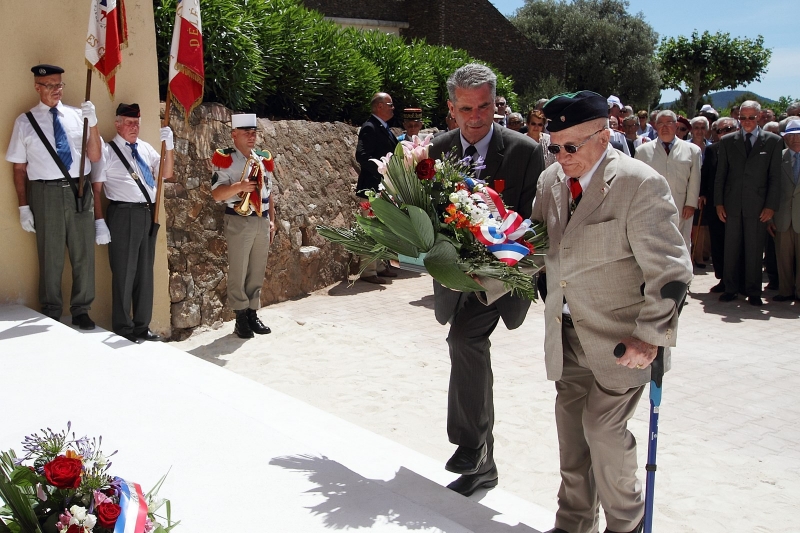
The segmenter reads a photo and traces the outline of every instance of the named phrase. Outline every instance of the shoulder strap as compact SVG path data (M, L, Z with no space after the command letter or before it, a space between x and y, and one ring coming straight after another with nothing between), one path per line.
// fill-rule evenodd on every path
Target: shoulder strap
M77 187L70 175L68 170L61 159L57 154L50 142L48 141L32 113L30 111L25 113L35 131L62 173L64 177L70 185L77 199L78 193Z
M124 165L129 174L138 186L142 193L148 204L152 207L152 202L148 192L141 182L141 180L130 165L129 161L125 158L117 144L113 140L107 143L114 151L120 160Z

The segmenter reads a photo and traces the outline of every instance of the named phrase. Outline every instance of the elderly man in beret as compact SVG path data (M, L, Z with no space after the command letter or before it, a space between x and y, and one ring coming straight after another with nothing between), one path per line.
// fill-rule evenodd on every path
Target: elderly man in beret
M405 108L403 111L403 125L405 132L397 139L401 141L406 140L411 141L414 136L418 136L423 126L422 117L422 108Z
M112 328L115 333L135 343L146 341L162 341L162 337L149 330L152 315L154 282L153 274L157 233L154 227L153 210L158 187L157 179L161 162L160 153L139 137L141 115L139 104L122 104L117 107L115 123L117 134L104 148L105 173L104 192L109 201L106 216L111 236L109 247L109 260L112 273ZM174 163L172 130L165 126L161 131L161 140L165 142L166 152L162 178L171 179Z
M65 85L62 81L63 67L44 64L33 66L34 87L41 101L29 112L22 114L16 119L5 159L13 164L14 183L18 199L20 222L25 231L36 233L39 262L39 298L42 314L59 321L63 310L61 281L64 265L65 247L68 252L72 270L72 290L70 301L72 324L83 330L95 329L95 324L88 314L95 295L94 244L107 244L109 238L99 199L100 183L95 181L90 188L87 178L81 195L78 190L79 174L89 176L92 162L100 162L102 150L94 104L88 101L82 103L80 109L67 106L61 102ZM84 169L80 169L84 118L88 121L88 137L86 145Z
M547 168L539 180L531 218L547 223L550 245L545 260L547 279L545 350L547 377L555 382L557 394L555 409L560 453L561 484L554 533L590 533L598 531L599 505L603 505L608 533L641 532L644 504L637 469L636 442L626 427L650 378L650 364L657 355L657 346L675 346L679 308L692 275L689 255L678 226L679 216L666 179L645 164L610 149L606 99L590 90L553 97L542 109L550 122L551 143L547 149L556 154L557 163ZM615 359L614 348L621 341L627 348L624 356ZM669 368L669 353L666 349L665 366Z

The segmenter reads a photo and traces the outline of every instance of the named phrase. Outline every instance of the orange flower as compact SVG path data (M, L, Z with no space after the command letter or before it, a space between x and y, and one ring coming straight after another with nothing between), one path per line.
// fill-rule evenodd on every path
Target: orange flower
M82 461L83 457L72 450L68 450L65 452L65 456L70 459L78 459Z

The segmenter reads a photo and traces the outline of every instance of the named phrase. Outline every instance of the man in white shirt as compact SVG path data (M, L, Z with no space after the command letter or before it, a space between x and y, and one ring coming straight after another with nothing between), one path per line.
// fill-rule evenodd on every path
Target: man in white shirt
M153 273L157 227L153 227L153 207L158 189L160 154L148 143L139 139L140 121L140 107L135 104L119 104L116 113L115 127L117 134L104 148L105 175L104 190L109 202L107 217L111 238L109 245L109 258L112 274L112 328L115 333L135 343L164 340L149 330L152 315L153 297ZM168 179L172 176L174 163L172 130L166 127L161 129L161 140L165 142L166 148L163 177Z
M21 114L15 121L6 157L13 165L14 183L18 199L21 226L26 231L36 233L39 268L39 298L42 314L59 321L63 310L61 283L66 247L72 268L72 290L70 300L72 323L84 330L95 329L95 324L87 314L95 297L94 276L94 240L99 244L107 244L108 230L103 220L98 194L102 184L95 181L90 188L86 179L82 196L78 190L78 179L82 169L85 176L90 175L91 163L101 160L101 144L94 105L90 101L83 102L80 109L64 105L61 101L63 94L62 67L43 64L32 67L34 87L41 100L29 113ZM84 118L89 122L84 169L80 168ZM40 129L46 144L35 130Z

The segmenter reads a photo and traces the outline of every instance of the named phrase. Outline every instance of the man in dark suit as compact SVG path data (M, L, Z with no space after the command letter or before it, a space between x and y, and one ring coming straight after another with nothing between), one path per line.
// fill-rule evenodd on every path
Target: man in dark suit
M768 222L779 205L782 140L779 136L762 130L757 123L761 105L755 101L746 101L740 105L739 117L741 129L720 139L714 198L719 219L725 222L725 254L723 279L726 291L720 296L720 301L726 302L735 300L738 293L741 274L738 259L742 249L744 258L744 288L750 305L762 306L762 262Z
M498 474L493 458L493 429L494 415L492 389L493 380L490 358L490 336L502 317L507 328L514 329L521 326L531 301L504 294L496 299L487 293L463 293L450 290L434 282L435 308L436 319L442 324L449 322L451 326L447 340L452 364L449 384L447 429L449 440L459 447L446 465L446 469L462 475L447 487L467 497L480 487L489 488L497 485ZM530 216L538 177L545 165L541 146L529 137L493 124L496 84L496 75L484 65L469 64L458 69L448 80L449 101L448 106L459 127L435 138L428 155L435 160L450 151L460 156L484 157L486 167L477 176L500 193L505 204L526 218Z
M356 158L360 166L360 172L356 188L356 195L361 198L366 198L366 190L377 191L381 178L376 164L369 159L379 159L395 149L398 141L389 128L388 122L394 116L394 105L391 97L388 93L378 92L371 98L371 116L362 126L359 132L356 153ZM376 261L371 263L362 271L360 279L369 283L382 284L390 283L386 277L397 277L394 273L390 271L386 265Z
M701 188L698 204L703 210L703 220L708 222L708 226L712 261L715 277L720 280L718 284L711 288L710 292L721 293L725 291L725 285L723 280L725 225L716 214L716 208L714 200L714 188L718 159L719 141L706 148L701 169ZM724 135L735 131L738 123L733 118L725 117L715 122L715 130L718 135Z

